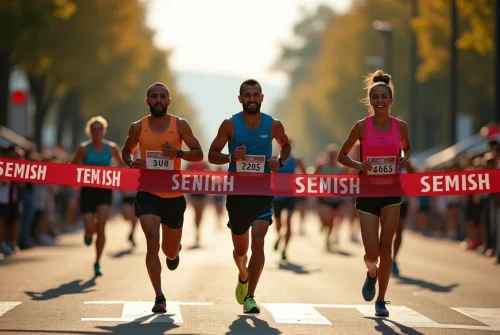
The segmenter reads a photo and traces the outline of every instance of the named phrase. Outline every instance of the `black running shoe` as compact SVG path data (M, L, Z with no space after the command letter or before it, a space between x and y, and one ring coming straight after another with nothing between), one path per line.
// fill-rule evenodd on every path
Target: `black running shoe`
M166 300L163 294L160 296L156 297L154 305L152 309L152 312L155 313L166 313Z
M179 254L182 248L182 244L180 244L179 249L179 251L175 259L171 260L167 257L166 262L167 266L169 270L173 271L178 267L180 259Z

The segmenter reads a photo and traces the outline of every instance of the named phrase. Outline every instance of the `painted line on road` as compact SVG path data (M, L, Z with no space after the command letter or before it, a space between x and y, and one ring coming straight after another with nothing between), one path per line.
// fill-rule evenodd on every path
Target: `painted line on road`
M469 329L474 330L500 331L500 308L449 308L486 325L484 326L448 324L441 324L406 306L394 306L390 305L390 318L380 318L387 325L394 328L403 326L411 328ZM364 318L376 318L373 304L360 305L332 304L277 303L262 303L261 306L270 312L276 324L287 324L320 325L332 326L335 320L329 320L314 308L356 309ZM167 302L167 314L155 314L151 312L152 302L148 301L87 301L83 304L95 305L100 304L122 304L122 314L120 318L113 317L87 318L81 318L81 321L108 322L166 323L183 323L181 305L202 306L214 306L212 302Z
M313 305L296 303L265 303L261 305L271 313L276 323L289 324L303 324L326 325L332 325L332 323L322 315L318 311L314 309Z
M100 301L84 301L83 304L123 304L131 302L135 303L136 302L142 302L151 304L153 302L149 301ZM180 305L184 305L203 306L211 306L214 304L211 302L180 302L173 301L167 303L174 303Z
M104 322L133 322L145 324L150 323L183 323L180 305L203 306L213 306L213 303L209 302L167 302L167 313L163 314L156 314L151 312L152 302L148 301L88 301L83 304L121 304L123 305L121 318L81 318L81 321Z
M401 325L412 328L428 328L461 329L496 331L500 329L500 309L479 308L459 309L451 308L489 326L460 325L452 324L441 324L405 306L390 306L390 318L380 318L387 325L393 327L397 327ZM307 304L285 303L266 303L261 305L268 310L272 315L276 323L289 324L316 324L333 325L330 321L322 316L315 308L324 308L355 309L359 312L366 318L379 318L375 316L375 312L374 305L349 305L341 304L337 305L333 304Z
M23 302L0 302L0 317L4 315L11 310L22 303Z
M500 330L500 308L467 308L461 307L463 308L451 308L460 313L478 321L488 325L496 329Z

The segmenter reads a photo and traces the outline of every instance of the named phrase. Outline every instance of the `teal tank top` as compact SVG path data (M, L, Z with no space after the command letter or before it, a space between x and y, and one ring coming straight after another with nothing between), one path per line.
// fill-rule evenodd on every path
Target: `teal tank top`
M86 147L86 154L83 160L83 165L104 166L111 166L111 160L112 158L109 144L104 142L104 147L102 151L99 152L95 151L90 142Z

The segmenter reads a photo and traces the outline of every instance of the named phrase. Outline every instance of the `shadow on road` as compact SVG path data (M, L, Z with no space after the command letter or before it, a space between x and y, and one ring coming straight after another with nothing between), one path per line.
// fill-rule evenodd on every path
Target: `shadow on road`
M233 322L229 327L229 331L224 334L229 335L244 335L248 334L269 335L281 334L281 331L275 328L270 327L266 321L262 320L255 316L245 315L240 315Z
M40 262L41 257L16 257L17 255L15 256L10 256L6 257L2 260L0 260L0 267L18 263L25 263Z
M130 323L124 323L114 326L97 326L95 331L82 331L54 330L26 330L4 329L0 329L0 333L19 333L26 334L30 333L39 334L57 334L80 335L92 335L115 334L135 335L140 334L157 335L164 334L170 330L178 328L179 326L173 323L155 323L141 324L140 322L146 321L151 318L151 314L142 318L140 318Z
M408 285L413 285L430 290L434 292L441 292L446 293L450 292L455 288L459 286L459 284L457 283L445 286L426 281L424 280L412 278L401 276L393 277L398 280L397 284Z
M125 249L117 252L115 253L111 253L110 256L114 258L121 258L128 255L132 255L134 249L132 248L128 248L130 249Z
M346 251L345 251L338 249L333 249L325 251L330 254L343 256L348 257L354 256L353 255L353 254Z
M52 299L57 298L63 295L78 294L91 292L96 290L88 290L92 287L96 285L95 277L85 282L82 280L75 280L65 284L61 284L58 288L50 289L44 292L36 292L26 291L25 293L33 299L31 300L48 300Z
M366 317L366 319L370 319L375 320L377 324L374 329L379 333L391 335L394 334L419 335L424 335L424 334L412 328L403 325L392 320L388 318ZM401 332L397 332L395 328L386 323L391 323L399 328Z
M122 334L133 335L140 334L157 335L164 334L169 331L181 327L173 323L152 323L142 324L140 323L151 319L152 315L148 315L137 319L133 322L121 324L114 326L97 326L96 328L106 332L99 332L99 334Z
M317 269L309 270L306 269L301 265L287 261L281 261L279 264L279 268L280 270L284 270L291 271L297 274L309 274L313 272L317 272L321 271L321 269Z

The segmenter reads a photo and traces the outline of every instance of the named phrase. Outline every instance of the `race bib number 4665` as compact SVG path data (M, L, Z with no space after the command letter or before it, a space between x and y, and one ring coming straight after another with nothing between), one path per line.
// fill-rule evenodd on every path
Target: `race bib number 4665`
M266 160L264 155L247 155L241 160L236 162L236 171L239 172L261 173L265 172L264 171Z
M172 159L168 159L164 157L162 152L160 151L146 151L146 168L148 169L171 170L175 169L174 168L174 160Z
M395 156L378 156L376 157L367 157L367 161L372 165L372 171L368 171L368 175L390 175L396 173L397 159Z

